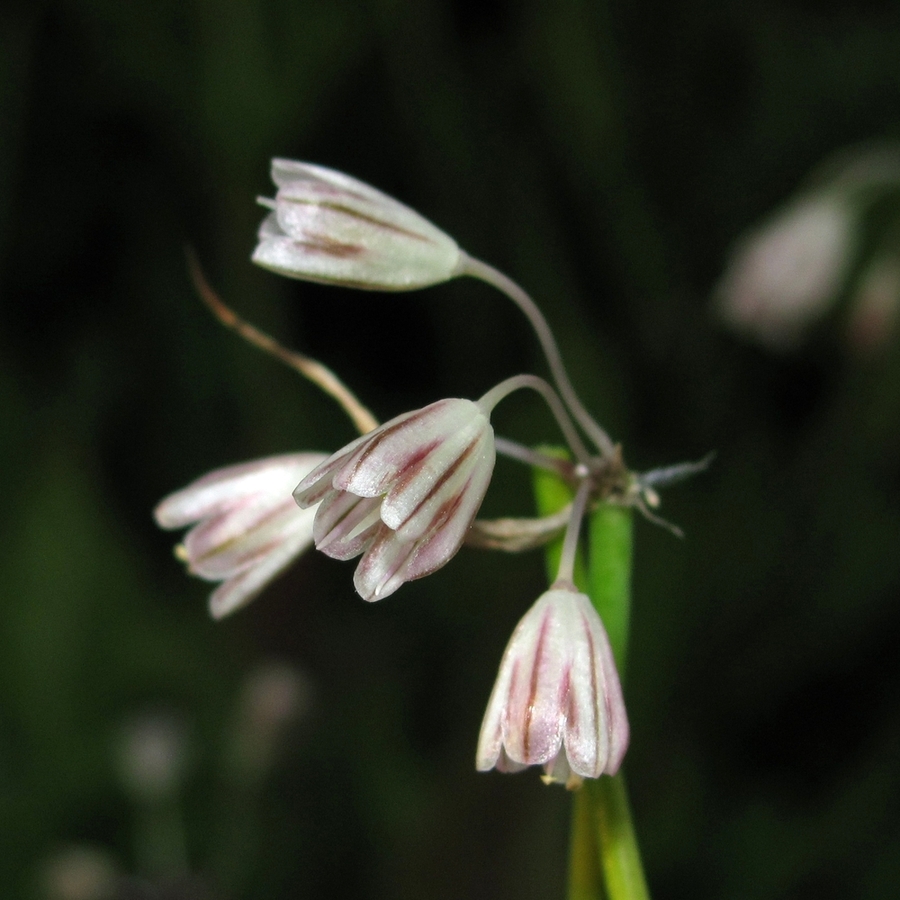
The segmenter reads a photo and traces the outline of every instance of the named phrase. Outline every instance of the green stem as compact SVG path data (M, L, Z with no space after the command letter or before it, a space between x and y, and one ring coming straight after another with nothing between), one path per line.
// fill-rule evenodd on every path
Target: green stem
M650 900L633 825L623 775L619 774L586 781L574 797L570 844L568 900ZM603 620L619 667L620 677L624 675L630 610L630 592L632 557L632 510L603 503L589 518L589 564L585 565L584 552L579 552L575 568L575 584L588 594ZM544 470L534 473L534 488L539 514L548 516L572 501L572 488L551 472ZM548 578L552 581L557 571L562 543L560 539L548 545L546 552ZM561 452L541 448L541 453L560 456Z
M569 858L568 900L607 900L600 852L597 843L597 822L593 797L588 785L584 785L580 790L574 792L572 798L572 813Z
M589 595L605 626L617 664L620 677L624 682L630 616L633 514L631 508L603 504L591 514L589 522Z
M585 784L584 788L589 792L595 812L601 859L608 895L614 900L650 900L632 820L624 779L621 772L615 776L602 778Z
M545 469L535 469L532 476L537 508L540 516L550 515L562 509L573 500L574 494L569 485L557 475ZM545 559L548 582L552 584L556 577L559 566L564 538L560 537L549 543L545 549ZM575 560L574 582L580 590L588 592L588 578L583 555L579 553ZM543 446L536 448L539 453L552 458L569 459L569 454L561 448Z

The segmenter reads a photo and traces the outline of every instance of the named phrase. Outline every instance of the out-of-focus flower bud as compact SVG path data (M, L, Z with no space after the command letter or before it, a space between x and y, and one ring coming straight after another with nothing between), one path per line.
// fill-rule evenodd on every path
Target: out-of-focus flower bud
M248 676L239 695L232 741L232 759L242 778L256 780L266 775L272 767L284 736L289 726L304 715L311 702L311 689L307 678L292 664L272 661L261 665Z
M272 209L260 228L252 262L288 277L372 290L403 291L443 282L459 274L460 251L455 241L407 206L356 179L325 167L276 158L272 164L272 178L278 188L274 201L262 197L259 202Z
M66 848L44 862L40 875L40 896L48 900L111 900L118 895L119 879L116 863L107 851L88 845L79 845Z
M160 527L171 529L194 525L177 549L178 554L188 565L190 572L210 581L223 581L210 597L210 612L214 618L221 618L246 604L312 544L314 510L300 510L292 500L292 491L298 482L325 458L325 454L303 453L271 457L214 471L164 499L154 511Z
M763 225L740 238L733 249L726 270L715 291L720 315L727 324L775 349L790 348L802 334L803 330L829 310L841 291L856 249L857 214L851 202L839 193L821 192L803 197L785 208Z
M545 767L545 779L577 787L583 779L617 772L629 742L629 728L621 687L613 655L603 624L587 596L559 583L543 594L519 623L505 651L481 729L476 760L477 769L514 772L535 764Z
M173 714L161 712L151 712L136 716L123 726L118 747L118 769L123 786L134 799L141 802L154 803L174 797L180 785L183 777L187 759L187 738L183 721Z

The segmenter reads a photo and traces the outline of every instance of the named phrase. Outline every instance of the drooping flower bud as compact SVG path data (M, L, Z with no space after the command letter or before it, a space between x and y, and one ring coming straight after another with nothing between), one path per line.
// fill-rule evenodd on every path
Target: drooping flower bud
M325 167L276 158L272 164L272 178L278 188L274 201L260 198L260 203L273 209L261 225L252 262L285 276L371 290L401 291L415 289L445 281L458 274L460 251L455 241L407 206L356 179Z
M194 525L177 549L177 555L187 564L191 573L207 580L223 582L210 597L210 612L214 618L221 618L249 602L299 555L312 544L314 510L300 510L292 500L292 491L297 482L325 458L325 454L305 453L276 456L223 468L210 473L163 500L153 514L162 528L173 529Z
M476 759L477 770L518 771L532 765L543 765L547 779L575 787L584 779L617 772L629 742L629 728L621 687L609 641L599 616L587 596L559 583L543 594L519 623L506 649L482 725Z
M297 487L293 497L304 508L320 503L315 519L314 534L317 549L336 559L350 559L363 554L353 581L358 592L365 600L376 600L391 594L407 581L422 577L443 566L458 550L480 506L492 474L495 458L494 436L487 412L479 403L463 399L447 399L393 419L348 445L309 474Z
M836 192L820 192L799 199L772 217L767 223L741 237L735 245L725 272L716 290L720 315L728 325L776 349L784 349L796 343L806 328L826 313L838 298L856 249L857 213L847 197Z

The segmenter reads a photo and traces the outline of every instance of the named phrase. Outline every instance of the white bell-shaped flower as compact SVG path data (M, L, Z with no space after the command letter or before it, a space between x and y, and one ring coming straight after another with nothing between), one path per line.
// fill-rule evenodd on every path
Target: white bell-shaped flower
M350 559L363 554L353 581L358 592L367 601L389 596L405 582L427 575L444 565L458 550L480 506L491 477L495 460L494 436L487 410L480 403L462 399L446 399L393 419L348 445L309 474L297 487L293 496L303 508L319 503L314 526L315 547L335 559Z
M314 510L302 510L293 502L292 491L297 482L326 457L320 453L302 453L276 456L213 471L163 500L153 512L157 522L162 528L175 529L193 525L176 553L188 566L190 572L206 580L223 582L210 597L210 611L213 617L220 618L245 605L313 543Z
M587 596L570 586L557 584L543 594L518 624L504 654L481 729L476 758L477 769L513 772L532 765L543 765L547 779L575 786L583 779L617 772L629 742L629 727L618 673L609 641L600 618Z
M355 178L321 166L275 158L272 164L272 178L278 188L274 201L261 198L260 203L273 209L260 226L252 262L289 277L373 290L404 291L443 282L457 275L461 254L455 241L407 206Z

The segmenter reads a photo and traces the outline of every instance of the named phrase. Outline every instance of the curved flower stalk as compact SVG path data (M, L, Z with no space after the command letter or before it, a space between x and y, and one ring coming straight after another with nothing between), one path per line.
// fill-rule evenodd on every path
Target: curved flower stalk
M490 405L463 399L444 399L419 410L396 417L339 451L306 476L295 489L294 498L305 509L319 503L313 530L316 548L335 559L350 559L363 554L354 577L355 588L369 602L388 596L405 582L425 576L444 565L457 553L479 508L492 474L495 458L494 435L489 420Z
M299 509L291 497L293 487L325 458L325 453L301 453L270 457L213 471L163 500L153 511L157 522L162 528L175 529L193 525L175 554L186 563L190 572L209 581L223 582L209 598L210 613L215 618L221 618L247 604L312 544L314 511Z
M519 623L505 651L480 732L476 761L479 772L495 768L504 772L515 772L532 765L544 766L546 780L565 783L569 788L578 786L583 779L617 772L629 742L629 728L621 687L609 641L600 618L587 596L568 584L559 581L542 595Z
M425 287L467 274L497 288L519 306L535 330L563 401L603 457L614 453L614 443L583 405L569 379L554 337L539 307L525 291L497 269L463 252L454 240L410 208L365 183L340 172L319 165L274 158L270 175L278 188L275 199L260 198L258 202L272 210L260 227L252 262L288 277L371 290L400 291Z
M283 159L273 159L271 175L278 188L275 199L260 198L259 202L272 210L259 228L259 243L251 259L261 266L286 276L372 290L410 290L442 282L456 276L461 252L454 240L410 208L357 179L325 167Z

